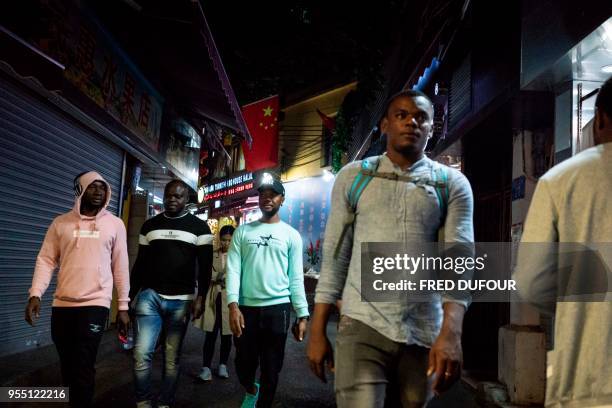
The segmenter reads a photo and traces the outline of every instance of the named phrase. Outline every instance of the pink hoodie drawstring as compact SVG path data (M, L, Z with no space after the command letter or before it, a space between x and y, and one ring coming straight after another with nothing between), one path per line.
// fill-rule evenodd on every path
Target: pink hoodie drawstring
M79 242L80 244L80 239L81 235L80 230L80 221L77 221L77 230L76 228L77 233L76 248L78 248L80 247Z

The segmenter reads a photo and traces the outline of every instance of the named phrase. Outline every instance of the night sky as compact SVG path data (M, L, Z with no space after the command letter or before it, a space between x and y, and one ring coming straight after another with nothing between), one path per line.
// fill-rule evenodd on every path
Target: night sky
M203 0L202 5L232 84L240 103L244 104L277 93L288 101L358 79L363 71L382 63L400 30L405 29L406 14L410 14L410 1L382 1L366 5L345 1L309 1L227 2Z

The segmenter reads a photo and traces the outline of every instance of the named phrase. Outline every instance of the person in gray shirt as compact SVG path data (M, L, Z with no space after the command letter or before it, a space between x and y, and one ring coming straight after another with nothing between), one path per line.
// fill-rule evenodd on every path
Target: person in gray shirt
M332 208L325 232L321 273L316 291L314 312L307 352L311 369L322 381L326 382L325 365L335 369L335 393L338 407L423 406L434 392L441 392L447 389L460 377L462 360L461 337L463 317L468 304L465 299L446 294L432 298L431 302L413 302L408 299L390 302L368 302L361 299L361 242L436 242L440 227L444 227L445 242L473 242L473 196L469 182L460 172L428 159L423 152L433 132L433 104L425 94L417 91L403 91L390 98L380 128L387 136L387 152L377 158L378 164L376 171L382 174L396 174L400 179L373 177L359 198L352 227L346 234L345 223L354 216L347 195L362 166L360 160L346 165L337 175L332 194ZM342 298L342 311L336 343L335 363L331 344L327 338L326 327L333 305ZM447 196L444 203L439 201L434 186L401 180L425 178L439 170L445 174Z
M612 319L612 290L610 286L610 271L612 263L612 219L609 208L612 201L612 76L600 88L595 104L594 139L595 145L551 168L538 181L525 223L517 265L513 275L522 298L537 307L541 313L554 316L553 348L547 354L545 407L611 407L612 403L612 333L610 326ZM569 252L581 247L582 251L575 254ZM564 258L571 260L572 264L564 262Z

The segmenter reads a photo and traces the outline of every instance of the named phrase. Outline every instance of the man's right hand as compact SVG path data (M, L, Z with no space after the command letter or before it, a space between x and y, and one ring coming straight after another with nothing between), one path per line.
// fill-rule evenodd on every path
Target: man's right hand
M36 296L32 296L29 300L25 310L25 320L32 326L34 326L35 320L39 318L40 314L40 298Z
M243 316L236 302L232 302L234 303L229 304L229 318L230 328L235 337L240 337L245 326Z
M326 383L327 381L325 371L325 364L333 373L334 369L334 359L332 346L329 340L325 334L316 334L311 332L307 347L307 356L311 370L322 382Z

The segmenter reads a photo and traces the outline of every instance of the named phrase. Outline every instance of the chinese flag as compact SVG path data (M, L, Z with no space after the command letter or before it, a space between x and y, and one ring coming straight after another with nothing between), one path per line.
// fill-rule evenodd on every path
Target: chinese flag
M242 113L253 141L251 150L243 140L242 146L244 154L247 170L254 171L265 168L275 167L278 163L278 149L279 137L278 124L279 102L278 94L271 97L246 105L242 107Z
M322 121L323 125L327 130L332 131L335 129L335 119L330 117L326 115L318 109L316 109L316 111L319 115Z

